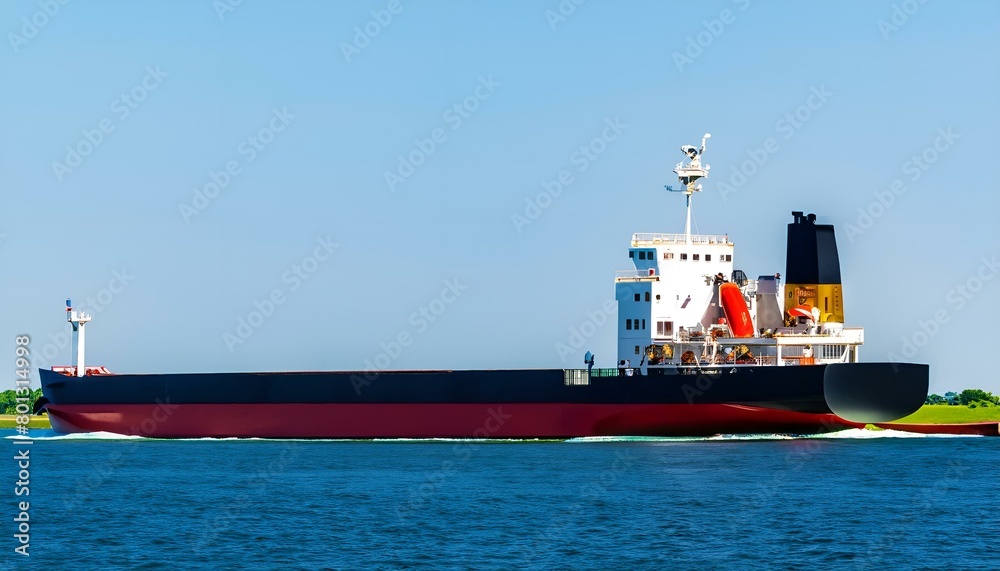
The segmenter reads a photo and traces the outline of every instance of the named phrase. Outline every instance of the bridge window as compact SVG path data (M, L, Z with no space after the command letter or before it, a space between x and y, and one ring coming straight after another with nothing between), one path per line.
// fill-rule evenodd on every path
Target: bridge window
M646 252L644 251L639 251L639 259L642 260L646 259L646 255L645 257Z
M673 335L673 323L670 321L657 321L657 336L666 336L668 337Z
M663 254L663 259L667 260L674 259L674 254L669 252Z
M732 260L732 255L726 254L728 255L724 255L724 261L729 262L733 261Z
M635 302L639 302L640 300L640 295L639 293L635 293L634 296L634 300Z
M649 302L650 300L650 292L645 292L645 296L644 297L646 302Z
M693 254L693 259L694 261L698 261L700 258L700 254Z
M626 330L630 330L632 329L631 324L632 323L631 319L626 319Z
M629 252L629 256L627 256L631 259L633 259L635 255L635 251L630 250Z
M711 261L711 254L706 254L705 257L705 261Z
M639 330L639 319L633 319L633 329L635 330Z
M686 261L687 259L687 254L685 253L681 253L680 256L680 260L682 261Z
M646 320L644 319L642 319L642 329L645 330L646 328Z

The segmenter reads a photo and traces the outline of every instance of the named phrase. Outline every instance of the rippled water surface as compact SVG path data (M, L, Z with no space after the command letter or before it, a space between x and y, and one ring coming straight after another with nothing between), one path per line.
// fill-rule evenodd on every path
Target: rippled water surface
M30 453L30 558L13 554L15 523L7 523L5 557L8 568L75 570L108 569L469 569L563 568L568 569L835 569L999 569L995 544L1000 534L1000 438L918 437L859 431L808 439L771 436L698 439L600 439L563 442L156 440L95 435L57 437L36 429ZM16 460L6 460L8 514L15 514ZM10 459L21 445L3 430Z

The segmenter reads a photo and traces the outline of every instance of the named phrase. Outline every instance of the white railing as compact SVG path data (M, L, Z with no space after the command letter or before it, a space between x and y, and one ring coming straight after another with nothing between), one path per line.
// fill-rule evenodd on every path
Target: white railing
M864 344L864 329L859 327L844 327L840 336L844 338L848 344Z
M615 272L615 281L638 281L643 280L654 281L658 281L659 277L658 275L650 275L648 269L644 270L619 270Z
M637 247L641 243L645 244L654 243L687 243L687 238L685 234L655 233L634 233L632 240L632 245ZM691 234L691 242L697 244L729 244L728 235L697 235Z

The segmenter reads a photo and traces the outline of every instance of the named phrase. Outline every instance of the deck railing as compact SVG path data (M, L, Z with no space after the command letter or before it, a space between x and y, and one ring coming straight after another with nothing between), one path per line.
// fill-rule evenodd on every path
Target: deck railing
M615 281L641 281L645 280L650 281L659 281L659 276L655 274L651 276L648 269L638 270L619 270L615 272Z
M637 246L641 244L658 243L687 243L687 236L684 234L662 233L634 233L632 240L632 245ZM695 244L730 244L728 235L693 235L691 237L691 242Z

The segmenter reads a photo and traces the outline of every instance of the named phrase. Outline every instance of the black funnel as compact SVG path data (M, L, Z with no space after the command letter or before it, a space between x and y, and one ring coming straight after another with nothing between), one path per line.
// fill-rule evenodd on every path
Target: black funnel
M788 225L785 279L786 284L841 284L840 265L833 225L823 225L815 224L816 214L805 215L801 212L792 212L794 221Z

